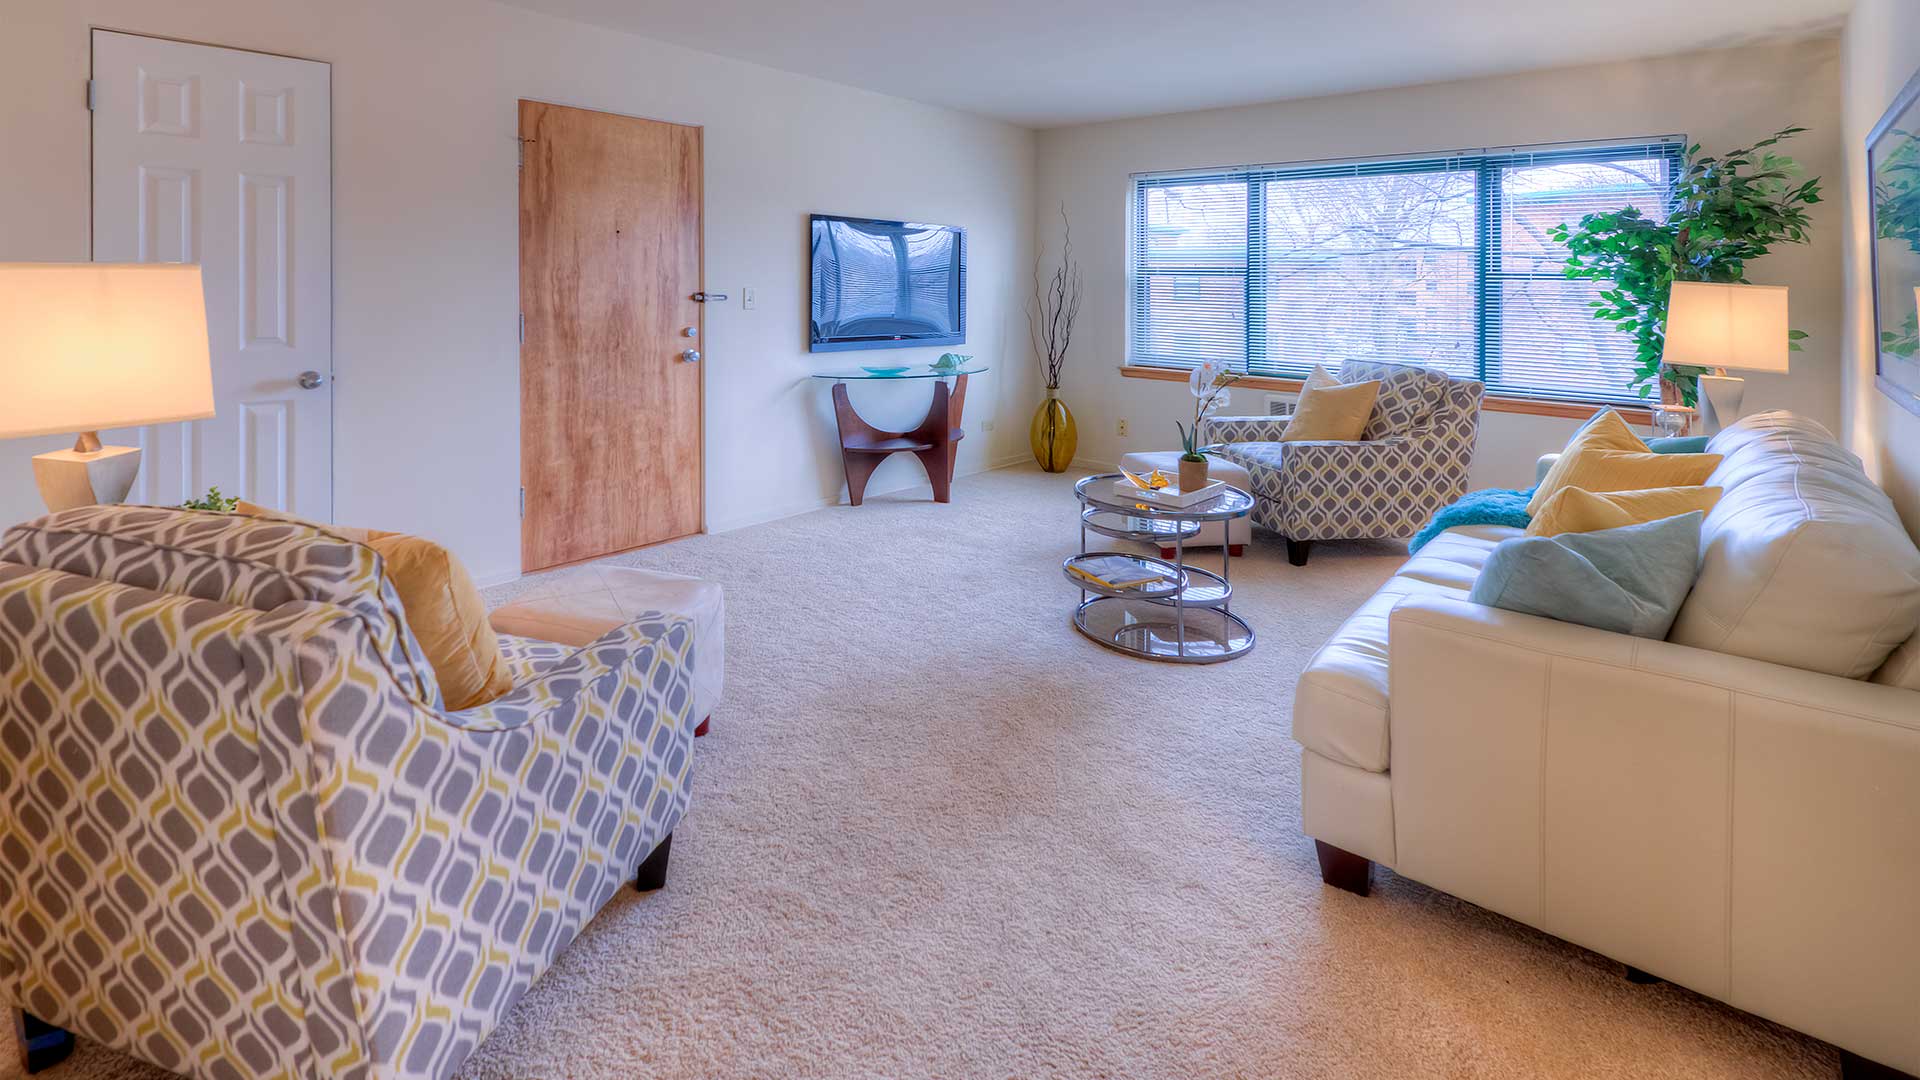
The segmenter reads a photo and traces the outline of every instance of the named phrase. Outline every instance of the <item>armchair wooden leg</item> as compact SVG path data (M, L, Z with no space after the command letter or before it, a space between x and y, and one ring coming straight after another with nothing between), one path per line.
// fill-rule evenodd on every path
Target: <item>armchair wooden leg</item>
M697 738L707 735L710 727L711 717L710 715L700 722L693 731L693 736Z
M1309 557L1312 541L1302 540L1296 540L1290 538L1286 540L1289 563L1297 567L1306 565Z
M1625 965L1625 975L1628 981L1636 984L1649 985L1662 981L1658 976L1639 968L1629 965Z
M1229 557L1243 557L1245 549L1244 544L1229 544Z
M665 886L672 836L669 832L657 845L642 863L637 871L634 884L637 891L646 892L657 890Z
M1916 1080L1913 1075L1875 1061L1860 1056L1849 1051L1841 1050L1840 1072L1841 1080Z
M25 1049L25 1073L34 1074L50 1068L64 1061L72 1052L75 1046L75 1037L69 1032L40 1020L23 1010L16 1010L15 1025L21 1042Z
M1362 857L1316 839L1314 843L1323 878L1325 884L1365 897L1369 894L1371 861Z

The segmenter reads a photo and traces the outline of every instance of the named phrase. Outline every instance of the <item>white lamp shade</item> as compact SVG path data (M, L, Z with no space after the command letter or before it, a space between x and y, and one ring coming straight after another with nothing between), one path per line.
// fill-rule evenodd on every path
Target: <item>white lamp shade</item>
M200 266L187 264L0 263L0 439L209 418L214 408L206 314Z
M1788 371L1788 287L1675 281L1670 292L1662 363L1750 371L1783 373Z

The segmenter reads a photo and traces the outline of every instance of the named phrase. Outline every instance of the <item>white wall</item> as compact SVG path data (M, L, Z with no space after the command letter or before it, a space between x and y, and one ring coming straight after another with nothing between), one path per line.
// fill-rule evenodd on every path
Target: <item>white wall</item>
M960 224L970 229L969 343L961 349L995 366L971 385L960 471L971 472L1024 455L1024 426L1037 398L1021 308L1032 261L1034 134L1024 129L475 0L0 0L0 146L0 260L84 260L89 254L89 127L82 94L91 25L313 58L333 64L337 521L426 534L449 544L482 581L508 578L519 570L516 100L525 97L705 126L706 286L735 298L707 315L707 524L717 530L834 502L843 485L826 385L806 374L884 354L807 354L806 213L814 210ZM0 442L0 523L42 513L26 458L70 439ZM927 386L867 388L855 396L882 420L924 409ZM872 492L926 484L916 461L899 455L875 475ZM760 293L756 311L741 310L738 293L749 284ZM931 360L934 349L886 352L903 361Z
M1846 209L1845 312L1847 330L1844 401L1848 443L1893 498L1911 534L1920 539L1920 420L1875 387L1875 348L1870 255L1871 229L1867 187L1866 137L1909 78L1920 68L1920 5L1910 0L1857 0L1844 35L1842 60L1846 174L1844 205Z
M1124 359L1125 220L1129 173L1246 163L1272 163L1481 147L1685 133L1712 150L1731 149L1793 123L1811 128L1786 149L1835 193L1841 185L1837 38L1814 40L1374 92L1053 129L1040 133L1037 219L1042 240L1051 246L1058 234L1058 208L1065 203L1086 275L1087 298L1063 395L1080 420L1082 457L1108 463L1129 450L1175 447L1174 420L1192 409L1184 384L1122 378L1116 368ZM1811 333L1788 376L1751 376L1746 400L1751 408L1790 407L1837 428L1840 420L1840 215L1823 204L1813 209L1813 244L1782 248L1749 268L1751 281L1791 286L1792 324ZM1472 482L1474 486L1526 486L1537 454L1559 448L1579 421L1489 412L1484 417ZM1243 391L1231 411L1263 412L1263 394ZM1119 418L1129 419L1130 437L1115 435Z

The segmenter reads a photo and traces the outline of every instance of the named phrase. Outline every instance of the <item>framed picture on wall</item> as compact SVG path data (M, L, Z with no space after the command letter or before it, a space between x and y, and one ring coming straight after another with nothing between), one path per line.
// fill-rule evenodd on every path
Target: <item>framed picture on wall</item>
M1920 74L1915 73L1867 138L1873 230L1871 250L1877 354L1876 385L1908 410L1920 415Z

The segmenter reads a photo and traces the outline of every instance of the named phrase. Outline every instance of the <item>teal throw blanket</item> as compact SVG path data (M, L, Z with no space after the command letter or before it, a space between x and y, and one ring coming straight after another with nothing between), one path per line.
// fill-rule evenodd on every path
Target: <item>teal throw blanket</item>
M1417 552L1428 542L1446 529L1470 525L1500 525L1524 529L1532 519L1526 508L1535 488L1523 489L1484 489L1468 493L1453 503L1440 509L1429 523L1417 533L1410 543L1410 552Z

